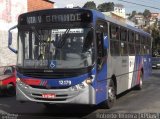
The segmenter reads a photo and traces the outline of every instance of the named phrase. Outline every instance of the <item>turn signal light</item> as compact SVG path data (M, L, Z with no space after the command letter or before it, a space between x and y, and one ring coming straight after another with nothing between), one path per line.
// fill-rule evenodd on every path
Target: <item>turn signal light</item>
M19 80L20 82L20 78L16 78L17 83Z

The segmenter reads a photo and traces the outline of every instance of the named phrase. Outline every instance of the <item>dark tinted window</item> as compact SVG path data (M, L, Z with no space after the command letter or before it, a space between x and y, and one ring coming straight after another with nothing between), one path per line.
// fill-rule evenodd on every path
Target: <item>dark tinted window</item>
M118 25L111 24L110 27L110 35L111 39L115 40L119 40L119 29Z
M134 43L134 33L135 32L129 31L129 36L128 40L130 43Z

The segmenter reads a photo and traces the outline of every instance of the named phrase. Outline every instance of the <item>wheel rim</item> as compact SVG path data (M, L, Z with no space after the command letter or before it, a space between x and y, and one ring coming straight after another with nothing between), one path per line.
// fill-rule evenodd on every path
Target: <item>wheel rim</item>
M108 96L109 102L114 102L115 100L115 90L113 86L114 85L110 85L108 91Z

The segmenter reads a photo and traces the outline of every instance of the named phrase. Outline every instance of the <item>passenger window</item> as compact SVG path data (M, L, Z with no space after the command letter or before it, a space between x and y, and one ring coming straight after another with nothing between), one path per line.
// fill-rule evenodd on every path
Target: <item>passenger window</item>
M127 39L127 30L122 28L120 33L120 37L121 41L126 41Z
M116 25L111 24L110 31L110 35L112 40L119 40L119 27Z
M132 55L130 56L135 55L135 33L131 31L129 31L128 43L129 55Z
M141 52L140 44L136 44L135 47L136 51L136 55L137 53L138 55L142 53Z
M128 40L130 43L134 43L134 33L135 32L129 31L129 36Z
M110 43L110 52L112 56L119 56L120 54L120 45L119 41L113 40L111 40Z
M123 56L127 56L128 54L128 49L127 42L121 41L121 55Z
M140 36L141 35L137 34L135 36L135 42L136 44L140 44Z
M128 55L128 51L127 38L127 30L125 28L121 28L120 33L120 38L121 42L120 45L121 51L121 55L124 56Z
M104 50L103 44L103 40L106 35L107 37L108 32L107 28L108 30L108 27L107 22L99 21L97 21L96 33L96 37L97 49L97 56L98 70L100 70L102 65L103 65L104 61L103 60L103 56L104 58L107 54L107 50L105 48Z
M110 52L112 56L120 56L120 40L119 39L120 35L119 30L119 26L114 24L110 24L110 40L111 38L110 43Z
M129 48L129 55L135 55L135 48L133 43L130 43L128 44Z

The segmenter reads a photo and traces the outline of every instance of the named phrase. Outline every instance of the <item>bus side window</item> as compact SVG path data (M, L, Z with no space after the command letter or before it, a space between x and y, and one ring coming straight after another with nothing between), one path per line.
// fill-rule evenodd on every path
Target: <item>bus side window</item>
M102 42L103 38L103 33L96 33L97 41L97 53L98 57L103 57L104 53L103 55L103 40Z
M100 32L96 32L97 46L97 58L98 70L100 70L103 63L103 57L104 55L103 48L104 50L103 45L103 33Z
M127 32L128 34L127 29L123 28L121 28L120 33L120 38L121 44L120 42L121 48L121 55L123 56L127 56L128 55L128 51L127 38Z
M129 51L129 55L134 56L135 54L135 33L131 31L129 31L128 43Z
M102 65L103 65L104 61L104 59L103 61L104 57L107 55L107 51L108 50L104 49L103 42L104 37L107 36L108 32L108 26L106 22L101 21L97 21L96 36L97 50L97 61L99 68L98 66L98 70L100 70Z
M119 40L119 27L115 25L111 24L110 31L111 34L110 35L112 40Z
M120 56L120 47L119 32L119 26L111 23L110 26L110 50L111 56Z

